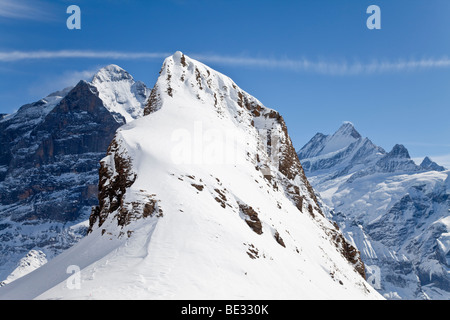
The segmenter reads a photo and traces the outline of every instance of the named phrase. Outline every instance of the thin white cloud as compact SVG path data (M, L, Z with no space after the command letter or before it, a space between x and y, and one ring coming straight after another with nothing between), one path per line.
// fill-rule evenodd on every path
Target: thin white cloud
M44 5L41 1L33 0L35 1L24 0L20 1L14 0L0 0L0 18L14 19L37 20L46 20L51 18L48 5Z
M279 68L300 72L303 71L322 74L341 75L348 75L371 74L405 71L411 71L420 69L443 68L450 68L450 58L446 57L435 59L405 60L389 61L373 61L369 63L356 62L350 63L345 61L337 62L323 60L313 61L305 58L299 59L280 58L282 59L266 58L230 57L215 55L196 55L195 57L202 61L233 65L252 66L258 67Z
M41 50L43 51L20 51L0 52L0 61L7 62L26 60L60 59L84 58L87 59L115 59L130 60L145 59L164 58L170 55L170 53L144 52L127 52L105 51L77 50L71 50L49 51Z
M224 65L241 66L263 68L278 68L295 72L307 72L330 75L347 75L378 74L407 71L413 71L427 69L435 69L450 68L450 58L446 57L438 58L417 59L389 61L372 61L367 63L359 62L351 62L343 61L337 62L326 60L318 60L316 61L305 58L296 59L282 58L266 58L242 56L228 56L209 54L191 54L190 56L203 62L208 63L214 63ZM0 52L0 62L7 62L25 60L60 59L70 59L74 58L91 59L111 59L132 60L161 59L171 55L171 53L155 52L131 52L109 51L75 50L43 51L18 51Z

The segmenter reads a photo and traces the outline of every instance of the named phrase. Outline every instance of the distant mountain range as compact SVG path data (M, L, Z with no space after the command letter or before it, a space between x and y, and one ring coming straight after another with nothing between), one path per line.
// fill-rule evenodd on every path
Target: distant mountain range
M375 282L378 289L387 299L450 299L450 172L427 157L418 165L411 159L407 149L402 145L395 145L389 153L360 135L351 123L346 122L332 135L317 134L297 153L309 180L326 205L332 208L331 218L338 223L346 235L361 252L362 258L365 263L368 277Z

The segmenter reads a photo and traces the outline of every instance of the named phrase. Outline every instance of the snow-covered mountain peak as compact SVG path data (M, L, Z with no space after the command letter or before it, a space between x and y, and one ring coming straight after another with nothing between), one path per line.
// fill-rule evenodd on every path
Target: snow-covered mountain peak
M326 143L324 147L319 154L326 154L334 152L342 149L348 147L352 143L362 138L360 134L356 130L351 122L344 122L341 126L333 135L328 138Z
M273 116L276 112L274 110L264 107L262 103L252 96L237 86L235 82L225 75L178 51L176 53L165 59L158 79L153 89L146 109L145 114L149 114L159 109L166 101L170 104L179 104L187 99L195 104L199 103L206 106L213 106L217 113L221 114L222 117L229 117L234 118L239 117L242 121L250 123L253 117L264 116L270 112Z
M106 256L110 263L93 285L102 287L104 297L119 293L148 298L168 298L305 297L327 297L334 291L344 298L354 297L375 298L379 297L363 282L364 271L357 251L325 216L316 197L303 172L282 117L239 88L231 79L177 51L165 61L148 103L145 116L120 128L110 146L106 157L101 161L99 191L99 206L94 209L90 218L90 232L88 237L94 245L103 239L121 239L128 244ZM103 275L109 277L131 262L120 281L102 281ZM139 281L136 275L149 280L148 287L131 289L127 284ZM96 270L103 262L89 262ZM90 294L87 286L81 294Z
M317 133L298 153L300 159L329 156L333 156L343 151L358 142L362 144L362 137L351 122L345 121L333 135L325 135L321 133Z
M335 133L334 136L349 137L353 137L351 138L357 139L361 138L361 136L352 123L348 121L345 121L341 126Z
M338 130L333 135L325 135L321 133L317 133L302 149L298 151L298 155L306 172L313 171L334 169L332 174L334 177L347 175L353 171L372 165L387 153L383 149L373 144L371 140L367 138L363 138L355 128L353 124L349 122L344 122Z
M142 116L144 112L144 107L150 94L150 89L147 88L143 82L134 80L132 76L126 71L117 65L111 64L99 70L93 77L90 83L97 88L99 97L103 101L105 106L115 117L118 122L121 122L123 117L127 123Z
M129 81L133 81L133 77L127 71L120 67L114 64L110 64L110 65L104 67L99 70L93 77L91 82L95 85L96 84L102 82L115 82L127 80Z
M76 245L35 271L0 289L0 298L77 299L249 299L297 299L301 298L380 299L379 295L364 281L365 271L358 251L328 219L314 191L305 176L281 115L242 90L229 78L179 52L166 59L148 101L145 116L120 127L111 142L106 155L100 162L98 193L99 205L93 208L89 221L89 234ZM95 81L81 85L64 100L59 110L77 110L81 104L85 109L95 102L103 116L110 116L103 106L124 116L125 106L132 106L139 84L125 77L115 81ZM79 290L70 290L66 284L68 266L79 266L82 286ZM101 124L88 132L104 136L99 130L108 127ZM74 101L85 92L88 98Z

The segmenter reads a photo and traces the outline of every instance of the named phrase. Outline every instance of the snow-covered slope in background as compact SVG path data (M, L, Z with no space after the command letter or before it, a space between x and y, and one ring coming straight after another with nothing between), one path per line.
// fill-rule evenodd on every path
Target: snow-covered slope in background
M31 250L27 255L20 260L17 267L1 284L2 286L14 281L35 270L47 263L47 258L44 252L35 250Z
M450 273L448 236L449 230L450 190L448 186L449 172L426 157L420 166L412 161L406 148L397 144L389 153L375 145L367 138L361 137L350 123L346 123L333 135L316 134L298 153L300 159L309 180L326 204L334 209L332 219L336 221L361 252L369 279L385 297L395 299L450 299ZM335 148L332 137L338 135L349 143ZM345 140L342 132L349 132Z
M134 79L128 72L116 65L110 65L103 68L96 73L91 81L92 85L97 88L99 97L104 103L106 108L114 115L120 115L116 119L119 123L122 116L127 123L142 116L143 114L143 107L145 104L150 93L150 89L146 87L144 83L140 81L135 81Z
M282 117L242 90L229 78L178 52L166 59L145 111L145 116L121 127L109 147L108 154L101 162L99 189L99 206L94 209L90 218L90 234L79 243L34 272L0 289L0 299L233 299L297 299L301 298L344 299L380 299L380 295L365 282L363 265L358 252L325 216L299 162ZM74 264L81 269L79 289L71 289L66 268Z
M117 128L124 123L142 115L145 103L151 91L140 82L135 82L127 72L114 65L100 69L91 82L81 81L77 85L52 94L34 103L22 106L16 113L3 117L0 121L0 283L8 277L8 282L23 273L14 271L14 277L9 276L14 269L21 267L21 259L38 250L43 252L49 260L71 246L86 234L91 207L97 204L98 174L99 162L104 156Z

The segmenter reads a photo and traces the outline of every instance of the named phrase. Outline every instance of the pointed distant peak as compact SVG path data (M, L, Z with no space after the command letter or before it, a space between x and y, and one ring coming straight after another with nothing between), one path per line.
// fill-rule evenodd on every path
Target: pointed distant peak
M420 165L420 167L427 170L440 171L444 171L446 170L445 167L439 165L435 162L431 160L428 156L426 156Z
M100 69L99 72L106 71L104 72L113 73L120 73L127 72L124 69L119 66L114 64L110 64Z
M426 156L423 160L420 166L429 166L433 161L427 156Z
M361 138L361 136L357 130L355 128L352 122L346 121L345 120L339 129L338 129L334 135L337 136L337 135L342 136L353 137L351 138L357 139Z
M92 83L112 82L116 82L124 80L133 80L133 78L127 71L120 67L114 64L109 65L102 68L93 76Z
M354 127L354 124L352 122L348 121L343 121L342 126L349 126Z
M405 146L400 144L396 144L393 148L388 154L391 157L401 158L405 158L410 159L410 156L408 151Z

